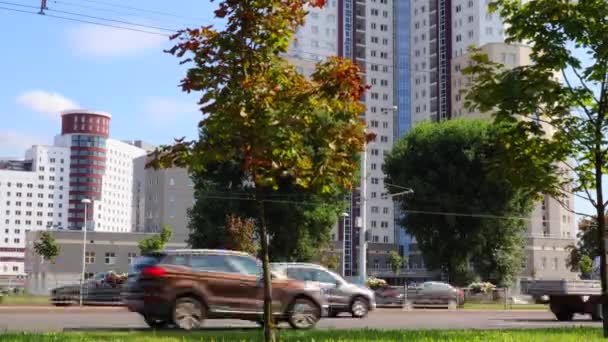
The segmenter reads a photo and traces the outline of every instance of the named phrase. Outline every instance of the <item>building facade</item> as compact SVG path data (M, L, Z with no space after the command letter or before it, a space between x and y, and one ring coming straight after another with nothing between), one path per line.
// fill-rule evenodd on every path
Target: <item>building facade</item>
M397 249L398 234L395 228L395 217L393 200L387 196L382 169L384 155L391 149L397 128L396 118L399 114L403 118L401 125L407 126L407 109L399 113L395 113L395 85L397 78L394 73L396 57L394 10L399 3L392 0L329 0L323 8L311 8L305 25L297 31L287 56L301 73L308 75L313 71L315 63L331 56L341 56L353 59L360 67L366 83L371 86L363 99L367 109L364 115L368 130L377 134L376 140L369 143L367 147L366 178L361 180L367 186L356 189L347 199L352 205L347 212L349 216L345 219L336 217L337 224L332 233L335 249L342 252L342 245L346 246L347 250L340 254L345 256L345 276L359 276L359 230L365 224L367 245L367 268L372 269L388 268L388 252ZM401 76L406 75L409 66L406 46L401 49L399 57L401 69ZM366 211L363 216L361 210L364 198L366 202ZM408 82L402 82L400 86L408 88ZM402 24L407 21L407 17L401 16ZM365 195L360 193L365 188Z
M61 132L56 138L53 146L36 145L26 151L24 161L3 161L0 165L0 266L0 274L24 275L25 235L27 231L71 229L80 231L84 224L84 198L89 199L93 202L87 206L87 220L89 229L94 231L127 232L133 231L136 223L136 208L134 204L135 180L144 177L144 169L135 167L134 161L137 157L147 154L144 150L133 145L109 138L111 116L107 113L83 110L62 112Z
M434 122L456 118L469 118L490 119L492 115L465 108L464 103L464 93L471 83L471 77L462 74L462 70L468 65L470 55L467 49L470 45L480 48L493 61L502 64L506 69L530 64L530 47L519 44L505 44L505 24L497 13L489 13L488 8L489 0L413 0L410 7L411 15L410 37L411 51L411 115L413 125L420 122ZM527 227L524 268L521 277L552 278L572 278L577 276L566 267L568 253L565 247L576 242L576 226L574 214L565 209L554 199L547 196L542 202L537 204L527 222ZM572 195L564 200L573 208L574 204Z
M161 170L147 169L145 175L145 218L144 222L145 232L159 232L164 225L169 225L173 232L173 239L176 241L187 241L189 234L189 230L188 226L189 220L187 212L193 206L194 200L194 185L192 180L189 175L188 170L183 168L170 168Z
M34 252L33 244L40 238L40 231L29 231L26 235L26 246L25 265L28 276L25 282L28 293L39 295L48 295L51 289L59 286L79 284L82 273L83 251L83 236L82 231L66 230L59 230L52 233L61 250L54 264L47 262ZM137 233L105 232L93 231L87 233L85 261L85 274L87 278L97 273L111 271L122 273L127 272L132 260L141 254L137 243L153 234ZM187 244L177 241L172 241L167 244L167 248L184 248Z

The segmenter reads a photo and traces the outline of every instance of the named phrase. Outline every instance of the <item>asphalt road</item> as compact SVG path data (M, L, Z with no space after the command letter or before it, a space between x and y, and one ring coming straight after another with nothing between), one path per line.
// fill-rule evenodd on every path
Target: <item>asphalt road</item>
M540 311L467 311L425 310L403 311L399 309L379 309L364 319L354 319L346 316L321 320L316 327L320 329L341 329L364 328L387 329L488 329L533 328L576 326L595 326L600 327L601 323L593 322L586 316L577 316L573 322L557 322L550 312ZM131 313L121 308L16 308L0 307L0 331L38 332L86 330L142 330L148 328L138 314ZM204 323L207 328L256 328L257 326L251 322L235 320L209 320Z

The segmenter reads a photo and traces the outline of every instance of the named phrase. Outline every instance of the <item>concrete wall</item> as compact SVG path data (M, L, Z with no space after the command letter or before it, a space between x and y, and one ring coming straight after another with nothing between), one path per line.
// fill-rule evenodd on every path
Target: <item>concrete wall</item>
M48 294L49 290L57 286L79 283L82 269L83 235L81 231L53 231L53 235L60 247L60 253L55 262L51 263L45 261L34 252L33 243L38 240L41 232L32 231L27 233L26 237L27 241L25 267L28 274L27 287L31 294ZM122 272L127 272L131 259L139 254L138 242L154 234L134 233L87 232L87 252L89 259L84 272L90 274L109 271ZM170 243L166 248L182 248L186 247L185 243Z

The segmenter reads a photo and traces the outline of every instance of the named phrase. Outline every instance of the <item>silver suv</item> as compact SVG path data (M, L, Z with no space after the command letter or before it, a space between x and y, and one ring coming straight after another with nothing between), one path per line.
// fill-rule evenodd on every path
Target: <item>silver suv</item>
M328 313L329 317L334 317L343 312L347 312L351 313L353 317L360 318L364 317L376 307L375 296L373 291L365 287L349 283L339 275L319 265L307 263L271 263L272 270L290 278L302 281L318 283L322 290L325 298L329 306Z

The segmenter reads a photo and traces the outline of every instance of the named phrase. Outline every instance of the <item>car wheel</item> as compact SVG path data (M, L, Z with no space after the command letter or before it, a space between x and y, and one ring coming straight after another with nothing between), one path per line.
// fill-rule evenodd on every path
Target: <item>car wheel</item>
M144 320L149 327L155 329L164 329L169 327L169 322L162 320L156 319L149 316L143 316Z
M321 310L315 303L308 299L304 298L297 298L290 306L288 314L288 322L292 328L297 329L308 329L313 328L321 317Z
M592 320L597 321L602 321L603 319L603 317L602 304L597 304L595 307L594 311L591 314L591 316Z
M350 310L353 317L358 318L363 318L367 316L369 306L368 301L360 297L356 297L351 304Z
M206 316L206 309L199 300L188 297L177 299L174 307L173 316L173 323L179 328L187 331L200 328Z
M558 320L559 321L572 321L574 315L572 312L568 311L561 311L559 312L555 312L554 314Z

